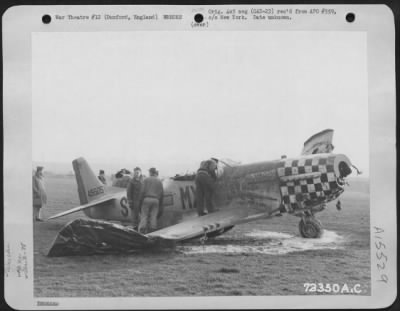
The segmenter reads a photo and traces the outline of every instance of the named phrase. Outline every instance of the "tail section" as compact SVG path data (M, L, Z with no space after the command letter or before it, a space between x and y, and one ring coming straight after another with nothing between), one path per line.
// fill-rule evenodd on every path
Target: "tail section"
M306 155L324 153L331 153L334 147L332 144L333 134L334 131L331 129L326 129L310 137L304 144L304 146L301 155Z
M94 200L98 199L103 196L104 196L105 192L104 186L96 176L84 158L79 158L72 161L73 169L74 169L77 183L78 187L78 192L81 205L89 203Z

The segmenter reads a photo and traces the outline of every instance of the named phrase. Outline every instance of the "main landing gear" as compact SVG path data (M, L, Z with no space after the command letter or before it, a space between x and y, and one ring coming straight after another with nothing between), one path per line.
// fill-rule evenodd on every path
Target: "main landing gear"
M321 222L318 220L312 215L303 215L299 223L299 229L300 233L303 238L319 238L322 236L323 232L323 228Z

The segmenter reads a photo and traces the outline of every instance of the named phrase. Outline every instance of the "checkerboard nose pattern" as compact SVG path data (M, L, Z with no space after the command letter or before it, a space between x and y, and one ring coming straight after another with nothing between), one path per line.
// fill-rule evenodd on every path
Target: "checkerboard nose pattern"
M335 155L316 155L294 159L284 159L278 163L277 171L280 181L280 187L283 203L287 212L291 213L300 208L304 207L311 207L328 202L338 197L344 190L337 184L337 177L335 173Z

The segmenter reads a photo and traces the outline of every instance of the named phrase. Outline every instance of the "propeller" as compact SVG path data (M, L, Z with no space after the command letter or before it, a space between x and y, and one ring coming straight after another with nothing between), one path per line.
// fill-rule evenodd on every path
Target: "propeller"
M361 175L362 173L363 172L359 170L356 166L352 164L351 166L357 171L357 175Z

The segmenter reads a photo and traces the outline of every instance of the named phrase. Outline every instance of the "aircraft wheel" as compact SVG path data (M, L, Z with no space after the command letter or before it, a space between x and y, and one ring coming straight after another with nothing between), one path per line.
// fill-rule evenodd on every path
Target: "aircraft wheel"
M321 222L315 218L313 217L308 216L301 219L299 223L299 230L302 237L307 238L319 238L321 237L323 232L323 228Z

